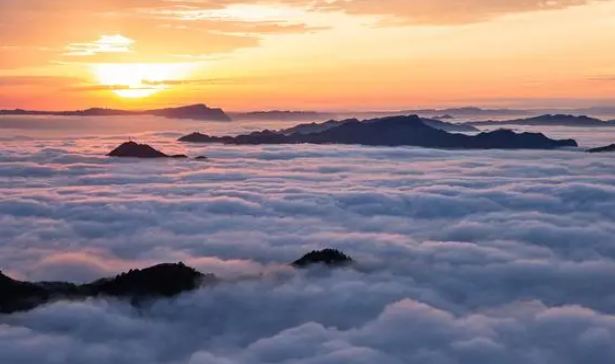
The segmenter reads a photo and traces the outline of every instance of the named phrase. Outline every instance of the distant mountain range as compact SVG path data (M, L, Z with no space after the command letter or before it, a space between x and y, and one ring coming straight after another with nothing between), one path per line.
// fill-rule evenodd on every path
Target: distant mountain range
M555 116L562 122L568 122L565 118L585 118L597 121L601 120L579 115L596 115L611 118L615 115L615 107L598 107L570 110L563 114L561 110L484 109L476 107L471 107L440 109L427 109L392 111L363 111L355 112L351 111L329 112L281 110L242 112L226 112L218 108L210 108L202 103L179 107L136 111L101 108L92 108L83 110L67 111L43 111L18 109L6 110L0 110L0 115L41 115L64 116L124 116L145 115L158 116L175 119L186 119L206 121L273 121L320 122L333 119L341 120L358 118L363 119L378 118L403 115L418 115L423 118L435 121L459 119L467 121L469 119L487 121L473 121L465 126L485 126L503 119L516 118L512 120L506 120L513 125L522 125L518 122L538 118L545 119L545 124L539 124L541 120L533 120L534 124L526 125L558 125L553 120L547 121L544 117ZM578 121L579 126L606 126L598 123L583 123L583 119ZM458 128L459 132L463 130L463 126Z
M401 113L406 114L415 114L430 117L437 117L440 115L444 115L450 117L474 117L482 115L520 116L527 115L532 111L525 110L503 109L484 109L476 107L462 107L462 108L434 109L403 110Z
M594 107L571 109L559 109L555 108L551 109L546 108L542 109L485 109L477 107L447 108L449 109L430 109L408 110L401 111L402 114L416 114L424 117L439 118L442 116L457 118L478 118L482 116L489 117L493 116L504 117L526 117L549 114L567 114L576 115L611 116L615 115L615 106L612 107L609 106L605 107Z
M317 122L334 119L351 119L355 118L364 119L404 115L414 115L433 120L449 120L460 119L465 120L472 119L476 120L497 119L517 119L533 117L539 115L554 114L558 115L569 114L576 116L585 115L614 117L615 113L615 107L596 107L566 110L560 109L507 109L503 108L487 109L476 107L463 107L459 108L402 110L398 111L349 111L327 112L305 111L261 111L241 113L228 113L235 120L288 121L310 121Z
M243 121L314 121L323 120L327 118L334 118L336 114L311 111L280 111L276 110L272 111L236 112L227 113L221 109L217 108L210 108L204 104L197 104L179 107L145 110L126 110L103 108L91 108L83 110L63 111L48 111L16 109L6 110L0 110L0 115L33 115L66 116L79 116L83 117L94 116L139 116L143 115L158 116L175 119L186 119L208 121L222 121L226 122L234 120Z
M427 124L425 120L415 115L380 118L362 121L356 120L348 120L340 122L331 121L321 124L312 124L307 126L315 132L305 134L305 129L294 129L304 132L274 131L266 130L245 135L216 137L198 133L194 133L180 138L180 142L207 143L219 143L239 145L282 144L339 144L381 146L414 146L432 148L457 149L550 149L564 147L574 147L578 146L575 140L553 140L540 133L523 133L519 134L509 130L501 130L475 135L470 135L451 133L441 130Z
M332 113L327 113L312 111L284 111L274 110L272 111L259 111L240 113L241 112L229 113L229 115L233 120L244 121L314 121L323 120L329 118L334 118L337 116Z
M488 126L557 126L580 127L615 127L615 121L604 121L599 119L586 116L578 116L566 114L548 114L530 118L502 121L482 121L463 123L465 125L481 127Z
M182 107L135 111L99 108L92 108L84 110L68 111L34 111L18 109L12 110L0 110L0 115L40 115L63 116L139 116L144 115L157 116L175 119L188 119L206 121L218 121L227 122L232 120L222 109L216 108L210 108L203 104L197 104Z

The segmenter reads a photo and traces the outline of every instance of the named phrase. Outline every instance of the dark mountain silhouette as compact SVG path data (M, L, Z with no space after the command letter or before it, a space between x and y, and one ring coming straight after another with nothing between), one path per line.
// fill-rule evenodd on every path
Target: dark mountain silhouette
M209 283L215 281L214 275L206 276L192 268L186 266L182 263L176 264L163 264L140 270L132 270L109 279L103 279L87 284L80 286L79 289L89 296L133 297L172 297L186 291L194 290L202 283L206 277Z
M169 156L161 152L146 144L139 144L135 142L130 141L124 143L109 153L108 156L113 157L123 157L146 158L168 158Z
M14 280L0 272L0 313L10 313L19 311L30 310L49 301L56 295L69 296L76 295L77 287L73 285L56 285L61 288L55 289L47 288L47 286L57 286L54 284L38 284L26 282L22 282Z
M322 132L348 123L353 122L359 122L359 120L355 118L338 121L332 120L322 123L301 124L290 128L279 131L280 134L291 135L296 133L301 134L312 134ZM423 123L433 128L449 132L479 132L479 129L469 125L449 123L438 120L432 119L421 118ZM372 119L361 121L365 123L378 122L382 120L382 118L378 118L376 119Z
M15 280L0 271L0 314L7 314L31 310L39 306L61 300L82 300L95 297L123 299L128 301L135 305L139 305L150 300L174 297L186 292L192 291L200 287L217 284L221 281L214 274L204 274L180 262L176 264L160 264L148 268L132 270L113 277L100 279L92 282L80 285L66 282L27 282ZM310 252L291 264L297 268L306 268L313 265L320 264L330 267L339 267L353 263L353 259L338 250L330 249Z
M579 116L564 114L546 114L540 116L523 119L510 120L504 121L482 121L465 123L466 125L479 126L558 126L581 127L610 127L615 126L615 123L608 122L598 119L582 115L583 116Z
M206 121L222 121L227 122L232 120L224 112L222 109L210 108L203 104L197 104L182 107L159 109L136 111L99 108L92 108L84 110L68 111L32 111L19 109L11 110L0 110L0 115L41 115L64 116L133 116L146 115L157 116L176 119L188 119Z
M310 134L322 132L342 125L349 122L358 122L358 119L347 119L338 121L336 120L330 120L322 123L318 123L314 122L307 124L301 124L285 129L279 131L279 133L286 135L299 134Z
M587 150L588 153L600 153L615 152L615 144L612 144L607 146L595 148Z
M239 144L251 145L268 144L289 144L288 140L285 135L275 131L266 130L258 132L254 132L250 134L235 136L237 137L227 136L217 137L199 133L193 133L179 138L178 141L192 143L207 143L230 144L238 145Z
M131 113L130 111L126 111L113 109L97 108L89 108L91 109L72 111L66 111L58 112L54 115L69 116L115 116L130 115Z
M309 134L296 133L288 135L266 130L236 137L213 137L197 133L181 138L180 141L209 143L220 142L225 144L246 145L271 144L348 144L378 146L415 146L431 148L462 149L550 149L562 147L576 147L577 143L573 140L553 140L540 133L526 133L518 134L509 130L501 130L475 135L454 134L439 130L425 124L417 115L411 116L399 116L369 120L362 122L355 120L347 121L340 125L323 131Z
M431 117L432 119L437 120L451 120L455 118L453 116L449 114L444 114L446 115L436 116Z
M345 266L353 263L353 259L347 255L340 251L335 249L326 249L318 251L313 251L305 255L299 259L293 262L291 265L298 268L306 268L311 266L320 264L331 267L336 267Z
M232 142L233 137L227 136L222 137L210 136L206 134L197 133L194 133L184 136L179 139L180 142L201 143L215 143L226 144Z
M100 296L127 299L136 304L149 299L171 297L193 290L204 284L213 284L217 282L217 278L212 274L205 275L192 268L186 266L182 263L176 264L163 264L140 270L132 270L114 277L100 280L91 283L80 285L63 282L44 282L34 283L17 281L0 272L0 312L5 314L14 312L31 310L41 305L58 300L77 300Z
M168 155L157 150L150 146L146 144L139 144L133 141L129 141L124 143L110 152L107 156L112 157L119 157L142 158L147 158L151 159L156 158L167 158L184 159L189 157L181 154L179 155Z
M459 108L433 109L404 110L402 113L407 114L415 114L430 117L441 115L447 115L455 117L472 117L496 115L507 116L523 116L527 115L531 112L527 110L503 109L484 109L477 107L463 107Z
M146 115L151 115L160 116L168 118L181 119L188 119L210 121L221 121L228 122L232 119L226 115L222 109L210 108L203 104L197 104L183 107L161 109L145 111Z

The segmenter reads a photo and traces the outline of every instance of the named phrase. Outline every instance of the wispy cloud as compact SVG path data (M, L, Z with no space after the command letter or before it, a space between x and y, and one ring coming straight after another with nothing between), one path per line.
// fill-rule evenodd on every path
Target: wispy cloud
M366 14L386 16L390 17L392 22L399 24L400 19L409 24L416 23L437 24L460 24L484 21L500 16L524 12L561 9L573 6L584 5L591 2L587 0L554 0L550 1L536 0L523 1L511 0L471 0L467 1L445 0L436 1L428 0L409 1L403 0L387 0L386 6L382 6L382 2L377 0L318 0L314 6L323 10L336 10L343 11L353 14Z
M615 81L615 76L606 75L604 76L600 76L590 77L589 80L594 81Z
M24 2L15 2L11 0L0 0L0 5L3 10L0 14L2 29L0 33L0 47L11 47L23 45L61 49L58 53L64 58L87 58L94 63L98 59L108 62L114 60L131 61L128 57L132 55L141 59L168 59L174 54L210 55L230 52L236 49L259 46L261 37L265 35L313 32L325 28L306 24L300 15L305 13L295 13L292 20L285 17L289 12L280 13L276 4L264 5L240 5L227 1L208 2L147 0L132 1L128 4L97 0L77 5L73 1L61 0L52 2L37 0L28 0ZM45 63L53 59L54 54L38 54L39 62ZM283 9L296 9L290 6L282 6Z
M77 77L55 76L28 76L20 75L18 76L0 76L0 87L25 87L29 86L46 87L60 89L69 85L84 83L85 80Z
M69 56L91 56L99 54L114 54L131 53L135 41L124 36L118 34L116 35L104 35L95 41L87 43L72 43L66 46L66 52L62 55Z

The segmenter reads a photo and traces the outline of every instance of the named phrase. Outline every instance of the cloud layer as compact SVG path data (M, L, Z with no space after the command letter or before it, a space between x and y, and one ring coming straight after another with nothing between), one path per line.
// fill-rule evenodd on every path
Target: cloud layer
M139 137L166 151L210 156L211 161L123 161L100 157L124 138L4 139L0 150L0 268L19 279L84 281L160 262L182 261L225 278L225 283L136 310L125 303L96 300L79 303L60 302L28 313L0 317L0 363L191 363L224 364L255 363L477 363L611 363L615 358L615 289L611 282L615 272L615 163L609 155L587 155L579 151L444 151L410 148L367 148L347 146L196 147L175 145L173 132ZM286 265L310 249L338 247L360 262L356 269L297 272Z

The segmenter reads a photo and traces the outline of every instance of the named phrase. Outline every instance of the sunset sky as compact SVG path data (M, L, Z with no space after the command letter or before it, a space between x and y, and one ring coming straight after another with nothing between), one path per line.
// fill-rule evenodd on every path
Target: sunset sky
M615 99L615 1L549 0L293 0L266 1L227 0L0 0L0 107L59 110L93 107L111 107L133 109L199 103L231 110L281 109L372 110L470 105L517 107L573 107L606 104Z

